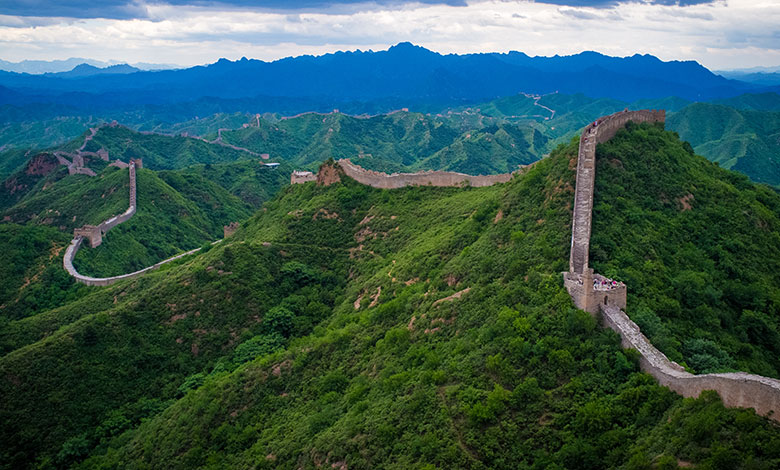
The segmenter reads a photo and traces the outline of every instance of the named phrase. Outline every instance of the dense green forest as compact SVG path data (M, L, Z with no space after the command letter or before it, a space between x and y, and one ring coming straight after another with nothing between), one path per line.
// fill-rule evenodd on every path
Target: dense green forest
M333 186L297 185L283 189L226 241L141 278L89 291L69 303L2 324L0 368L0 465L4 468L373 468L645 469L697 465L702 469L775 468L780 464L780 428L749 410L725 409L715 394L684 400L639 371L636 353L622 350L618 336L573 306L559 275L567 266L577 145L572 141L506 184L485 188L408 188L383 192L345 178ZM698 372L726 353L734 363L716 363L717 369L739 366L762 372L777 370L770 343L751 343L776 332L778 235L779 195L698 157L672 133L647 125L633 126L599 149L592 255L596 269L629 283L629 313L666 350ZM189 175L227 173L197 166ZM724 213L713 209L726 198Z
M5 326L8 322L52 308L73 300L80 294L89 290L85 287L74 283L68 274L63 270L60 262L65 249L70 242L71 236L51 227L5 223L0 225L0 244L3 248L3 263L0 263L0 277L3 281L0 285L0 331L5 332Z

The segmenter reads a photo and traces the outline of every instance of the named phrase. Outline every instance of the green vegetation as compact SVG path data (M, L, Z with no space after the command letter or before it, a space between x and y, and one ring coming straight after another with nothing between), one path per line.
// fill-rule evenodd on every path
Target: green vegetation
M141 169L137 171L137 212L130 220L111 230L103 239L103 243L97 248L79 250L74 260L74 266L80 273L97 277L106 277L139 270L176 254L198 247L206 241L222 238L222 227L232 221L240 221L248 218L251 213L248 206L225 189L197 175L182 175L172 172L158 175L151 170ZM125 209L127 205L127 193L126 188L123 192ZM127 170L121 171L127 179Z
M63 166L57 168L54 173L43 178L20 200L3 212L3 218L16 223L33 223L58 227L65 231L87 224L96 225L112 216L124 212L128 206L129 184L128 171L113 167L109 167L96 178L85 175L68 175Z
M0 106L0 111L5 119L0 126L0 141L4 150L14 149L23 153L29 148L40 149L61 144L70 140L85 132L88 128L99 124L101 120L88 116L62 116L50 119L38 119L33 115L18 115L24 111L16 107L12 112L6 104L5 106ZM7 154L0 154L0 179L3 179L16 168L6 168Z
M246 159L157 172L142 168L137 172L138 207L136 215L129 221L110 231L98 248L80 250L74 262L75 267L82 273L99 277L120 274L141 269L176 254L222 237L222 225L243 220L289 181L290 167L283 165L275 169L263 166L257 159ZM93 158L88 161L98 172L98 176L72 175L47 151L35 156L22 168L8 178L0 190L0 213L6 222L55 227L69 235L74 228L87 224L95 225L126 210L128 206L129 182L127 170L107 166L101 161L96 165ZM210 147L203 161L220 161L235 158L237 153L246 153L192 139L142 135L121 127L102 127L87 147L102 141L94 150L103 148L102 143L110 141L106 147L126 149L123 158L143 156L153 163L170 156L165 165L180 165L204 156L200 146ZM22 244L8 248L18 251L20 257L41 258L49 251L38 245ZM64 151L73 151L83 144L83 136L62 146ZM196 148L182 147L182 141L194 141ZM59 280L46 288L50 290L61 284ZM65 299L64 295L53 295L52 299ZM22 238L15 237L9 243L21 242ZM25 264L17 267L23 273ZM191 151L201 157L192 157Z
M752 183L744 176L721 169L700 157L695 157L689 144L679 141L674 134L649 125L632 126L598 148L591 261L596 271L625 281L629 287L628 312L654 344L672 359L683 363L697 373L732 370L748 371L767 376L780 377L780 362L777 355L780 338L780 196L770 188Z
M576 147L563 147L507 184L484 188L409 188L384 192L347 180L329 187L306 184L286 188L223 243L141 278L102 288L58 308L5 325L0 340L8 352L0 359L0 464L5 468L464 468L561 469L610 468L674 468L682 461L708 468L774 468L780 465L780 429L751 411L725 409L713 395L685 401L638 371L637 354L622 350L617 336L574 307L559 278L568 258ZM598 270L629 281L632 308L650 304L641 289L643 278L633 279L620 266L635 266L621 237L676 223L676 216L693 217L704 227L729 220L710 210L696 211L708 192L730 194L773 225L780 214L777 194L691 155L672 134L643 125L599 148L598 206L594 218L594 261ZM672 183L664 178L679 178L684 189L697 185L693 209L681 212L670 190L659 200L653 190ZM672 295L706 298L709 286L686 282L667 284ZM777 245L777 226L767 225L767 238L746 241L733 226L725 234L742 243ZM615 197L600 186L619 177L631 180ZM639 148L619 165L609 149ZM657 251L667 265L679 265L678 251ZM778 279L767 277L764 291L777 291ZM719 261L704 251L702 263ZM678 316L663 325L683 325ZM668 235L683 236L686 225ZM758 347L754 354L772 355Z
M0 285L0 330L4 330L4 324L35 312L51 309L76 298L87 290L84 286L77 285L62 268L59 261L71 237L51 227L35 226L25 226L13 224L0 224L0 244L3 248L3 263L0 263L0 277L3 281Z
M691 142L695 151L718 163L725 168L739 171L749 176L753 181L771 184L776 186L780 185L780 111L763 111L741 110L717 104L696 103L669 117L667 127L679 133L682 139Z
M182 168L193 164L229 162L254 158L249 153L210 143L195 138L166 136L164 135L139 133L122 126L102 127L92 140L86 146L85 151L96 151L102 148L109 152L110 160L118 159L125 161L135 158L143 159L144 167L157 170Z

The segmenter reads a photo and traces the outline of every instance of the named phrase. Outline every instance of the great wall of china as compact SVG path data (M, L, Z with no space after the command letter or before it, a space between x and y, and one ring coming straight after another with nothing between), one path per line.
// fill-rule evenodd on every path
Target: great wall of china
M134 272L121 275L103 278L97 278L83 275L78 272L73 265L73 261L84 240L89 240L91 248L99 246L102 242L102 236L111 229L131 218L136 213L136 165L140 165L140 161L132 160L127 166L129 174L129 207L123 214L111 217L97 226L89 225L74 229L74 236L63 257L63 265L65 270L78 282L91 286L107 286L122 280L135 278L156 269L165 264L198 251L202 248L197 248L172 257L140 270ZM232 223L224 228L226 238L237 229L238 224ZM215 243L222 241L218 239Z
M626 314L627 287L622 283L604 288L599 286L607 279L593 271L588 265L596 165L596 145L609 140L630 121L637 122L665 123L665 110L626 111L599 118L583 130L579 143L569 271L563 273L564 285L571 296L576 307L602 317L603 324L618 333L623 347L637 350L640 354L640 368L655 378L658 382L685 397L698 397L703 390L716 390L726 407L753 408L759 414L780 422L780 380L741 372L695 375L685 371L683 367L667 358L641 333L640 329ZM419 185L446 186L488 186L509 181L514 174L475 176L449 172L426 172L406 174L387 174L364 169L345 159L336 162L345 174L363 184L382 189L390 189ZM299 172L291 177L292 184L313 181L327 185L339 180L339 176L327 165L322 166L318 175L307 172Z
M413 173L395 173L389 174L365 169L352 163L349 159L341 159L336 162L346 175L360 183L380 189L396 189L408 186L423 186L452 187L464 186L481 187L508 182L513 177L514 173L510 173L490 175L469 175L455 172L439 171L428 171ZM298 184L310 181L323 181L322 169L319 175L315 175L310 172L300 171L293 172L291 179L291 184Z
M731 407L752 408L759 414L780 422L780 380L741 372L695 375L687 372L678 364L670 360L644 336L637 325L625 314L627 287L622 284L604 289L596 287L606 278L595 273L588 265L596 166L596 145L610 139L629 122L665 122L665 111L643 110L619 112L599 119L587 126L582 133L579 144L569 270L563 273L564 285L577 307L595 315L601 314L603 323L620 335L622 347L636 349L640 354L640 368L663 385L685 397L698 397L703 390L714 390L719 394L725 406ZM409 186L427 185L438 186L488 186L509 181L514 174L474 176L459 173L435 171L404 174L387 174L364 169L343 158L337 162L344 174L363 184L382 189L393 189ZM105 232L130 218L135 213L136 195L135 161L129 164L130 180L130 206L126 212L110 219L97 226L87 226L74 230L74 238L67 250L63 262L65 269L79 282L89 285L105 286L121 280L137 277L166 263L200 250L191 250L136 272L107 278L94 278L80 275L73 267L72 261L84 239L88 238L92 246L98 246ZM307 172L294 172L290 179L293 184L314 181L327 185L339 180L338 172L324 164L318 175ZM224 229L227 237L236 227L232 224Z
M596 164L596 145L607 141L628 122L665 122L665 111L625 111L601 118L585 128L581 136L579 145L569 271L563 273L564 283L576 306L593 314L601 313L603 324L620 334L622 347L637 350L640 354L640 367L663 385L685 397L698 397L703 390L716 390L726 407L753 408L759 414L780 422L780 380L739 372L695 375L685 371L680 365L670 360L643 335L639 328L625 313L627 288L623 284L613 289L599 289L595 287L604 278L595 273L588 265Z

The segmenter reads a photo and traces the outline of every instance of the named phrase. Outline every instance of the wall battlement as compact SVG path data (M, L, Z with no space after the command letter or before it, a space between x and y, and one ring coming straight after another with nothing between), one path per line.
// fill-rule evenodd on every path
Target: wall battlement
M74 238L82 237L89 240L91 249L99 246L102 242L102 232L99 226L89 225L85 225L74 229Z
M697 397L705 390L714 390L719 394L725 406L734 407L753 408L759 414L780 422L780 380L739 372L695 375L688 372L678 364L670 360L651 343L641 332L638 326L625 314L627 289L625 285L605 290L594 288L593 280L599 281L604 277L593 273L593 269L588 267L588 261L595 176L595 146L610 139L629 121L642 122L664 122L666 112L644 110L630 112L626 111L601 118L586 127L581 136L578 157L569 272L562 273L565 287L571 296L576 307L594 314L601 313L602 322L620 335L622 347L636 349L640 354L640 368L655 378L658 382L685 397Z
M602 289L598 288L594 288L594 281L599 282L607 279L599 274L594 274L592 269L588 267L583 274L579 274L567 272L562 273L564 280L564 286L572 297L576 307L592 314L597 314L602 306L614 306L621 309L625 309L627 301L627 288L624 283L614 287Z
M510 181L515 173L511 173L492 175L469 175L455 172L433 171L410 173L397 173L389 174L365 169L353 163L348 159L341 159L336 162L342 169L346 175L363 184L382 189L396 189L408 186L425 186L454 187L463 186L482 187Z

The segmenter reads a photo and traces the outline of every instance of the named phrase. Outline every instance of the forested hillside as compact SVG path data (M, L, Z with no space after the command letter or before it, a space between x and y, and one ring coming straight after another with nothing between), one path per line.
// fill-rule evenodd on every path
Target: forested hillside
M144 158L148 167L156 169L174 169L197 163L212 163L257 158L263 153L301 168L312 169L327 158L349 158L367 168L383 171L451 170L475 174L508 172L545 156L560 143L566 142L584 126L601 116L625 109L665 109L668 115L667 128L676 131L693 144L697 152L724 167L745 173L756 182L780 185L780 151L777 144L780 95L775 93L745 94L731 98L697 103L674 96L641 99L631 102L608 98L593 98L581 93L570 94L554 92L542 95L519 93L468 106L426 107L387 114L354 116L338 112L310 113L285 117L280 114L221 113L218 106L209 109L204 117L176 115L175 109L153 107L115 115L123 126L103 127L85 150L107 149L113 158ZM74 136L99 120L65 117L52 120L37 120L32 124L10 124L0 131L0 177L12 174L37 150L53 142L68 151L80 145L79 138L62 145L69 131Z
M308 184L287 187L221 245L138 279L91 290L77 301L4 325L0 338L7 352L0 360L0 461L7 468L412 468L672 468L697 464L704 468L774 468L780 465L780 429L749 410L724 409L715 395L683 400L639 371L636 354L620 349L619 337L573 306L559 276L568 263L576 143L559 149L506 184L483 188L410 188L388 191L362 186L342 175L342 182L326 187ZM597 269L629 283L629 312L640 321L657 301L679 308L653 311L657 322L682 344L703 342L689 320L718 336L714 318L729 335L704 342L727 352L734 345L739 366L775 365L771 348L750 345L738 332L769 335L777 325L760 319L776 314L777 300L768 295L760 305L747 295L714 295L712 291L756 284L766 292L779 291L771 262L756 267L758 252L770 258L780 246L776 226L780 211L778 195L695 156L672 134L648 125L625 131L599 150L598 185L623 181L616 195L597 186L593 257ZM742 224L712 210L715 199L727 196L735 199L726 206L767 233L751 239ZM688 241L710 225L720 229L709 250ZM686 347L678 351L689 366L700 369L699 349ZM698 282L702 275L720 276L725 268L731 281ZM661 239L671 239L668 251L655 244ZM741 261L734 252L750 254Z
M472 123L463 121L455 117L444 117L404 111L372 117L355 117L337 113L321 114L311 113L274 122L260 121L260 127L251 126L231 132L222 132L224 142L284 159L300 167L315 169L320 162L330 158L347 158L366 168L387 172L429 169L457 171L473 174L487 174L511 172L538 159L538 152L544 149L547 139L532 128L509 123L497 125L482 121Z

